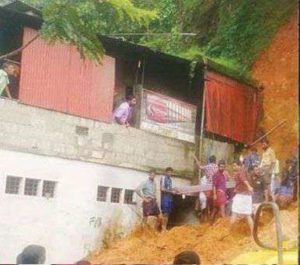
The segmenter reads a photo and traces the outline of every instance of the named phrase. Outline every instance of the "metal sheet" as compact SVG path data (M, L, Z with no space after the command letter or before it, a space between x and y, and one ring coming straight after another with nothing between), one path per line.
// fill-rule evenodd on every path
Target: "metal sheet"
M24 103L49 109L64 112L82 117L105 121L109 121L111 117L113 102L113 94L115 79L115 59L105 55L101 66L89 60L83 60L80 56L75 47L69 45L59 44L51 45L39 38L23 51L21 66L20 93L20 101ZM24 33L23 42L26 43L34 37L36 33L34 29L25 28Z

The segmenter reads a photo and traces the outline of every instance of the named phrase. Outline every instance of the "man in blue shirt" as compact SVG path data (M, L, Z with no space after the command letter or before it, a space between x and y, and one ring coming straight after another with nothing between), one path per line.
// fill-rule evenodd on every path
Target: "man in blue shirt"
M161 211L163 215L163 219L162 230L165 231L168 223L168 219L171 212L172 212L173 206L173 194L175 194L175 192L172 187L172 178L174 171L171 167L167 167L165 171L165 175L161 178L160 184L161 194Z
M260 158L255 147L252 147L251 149L251 153L247 156L245 158L243 162L246 170L249 172L253 170L253 168L255 165L259 165L260 161Z

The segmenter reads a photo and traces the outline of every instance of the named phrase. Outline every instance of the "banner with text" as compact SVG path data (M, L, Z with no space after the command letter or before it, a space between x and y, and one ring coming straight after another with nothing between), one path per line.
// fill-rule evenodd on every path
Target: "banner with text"
M194 143L195 141L195 133L196 111L196 106L174 99L170 97L147 90L143 90L142 96L141 113L141 123L140 127L145 130L153 132L158 134L177 139Z

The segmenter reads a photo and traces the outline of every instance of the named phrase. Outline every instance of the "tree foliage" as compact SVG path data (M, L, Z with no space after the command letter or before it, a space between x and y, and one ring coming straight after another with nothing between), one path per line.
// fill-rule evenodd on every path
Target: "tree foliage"
M129 0L46 0L28 0L33 4L42 8L44 23L42 29L42 36L51 42L60 41L76 45L79 51L83 56L100 61L104 53L104 48L99 40L99 36L106 33L111 30L114 31L118 25L127 25L131 23L141 26L147 26L150 21L156 17L156 12L154 9L151 11L137 7Z

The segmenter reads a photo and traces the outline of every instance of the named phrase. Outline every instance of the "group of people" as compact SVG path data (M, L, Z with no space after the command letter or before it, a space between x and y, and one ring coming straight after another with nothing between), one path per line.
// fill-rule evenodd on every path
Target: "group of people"
M173 195L177 193L173 188L172 179L173 173L174 175L174 170L170 167L166 168L164 176L160 180L160 188L161 198L160 209L158 205L158 201L156 197L156 193L157 189L155 180L156 172L155 170L150 170L148 179L140 184L136 190L136 194L143 200L142 206L143 210L143 223L146 224L149 216L157 216L157 222L156 224L157 228L161 225L162 230L165 231L167 227L169 216L173 209Z
M287 160L280 180L279 163L271 146L266 138L261 141L263 152L261 157L259 156L256 148L251 148L243 158L235 159L232 164L233 173L232 178L226 169L226 164L224 160L216 161L216 156L209 156L209 164L202 166L196 159L199 169L203 171L205 175L200 179L200 184L210 184L213 189L199 192L199 200L197 206L201 212L206 213L209 219L213 221L219 211L222 218L231 214L231 226L240 218L246 218L252 233L253 229L253 215L256 211L259 204L263 202L273 201L277 203L280 208L285 208L296 198L298 170L296 152L292 158ZM172 168L167 168L164 175L160 181L161 204L159 208L156 197L156 185L154 180L156 175L155 171L151 170L149 174L149 178L138 187L136 192L143 200L143 214L145 223L149 216L157 216L158 222L161 220L163 230L165 230L168 222L168 218L173 208L173 195L179 193L172 186L172 176L174 172ZM235 186L232 190L227 187L227 183L230 178L234 180Z
M225 168L225 160L220 160L217 166L215 156L210 156L208 165L202 166L198 163L199 169L204 171L204 181L212 184L212 191L200 192L199 198L201 210L205 211L208 208L212 208L211 219L213 220L217 211L220 210L221 216L225 218L226 214L225 207L229 205L229 212L231 212L231 224L233 225L239 217L246 218L252 233L253 229L253 221L252 217L255 213L260 203L271 201L276 202L280 208L285 208L296 198L297 188L297 181L298 173L296 152L291 159L286 160L286 165L282 172L282 177L280 180L279 162L276 158L275 152L271 147L268 140L265 137L261 142L263 152L261 157L259 156L256 148L248 149L246 154L235 160L232 165L233 173L233 178L235 182L233 193L228 192L226 183L230 177Z

